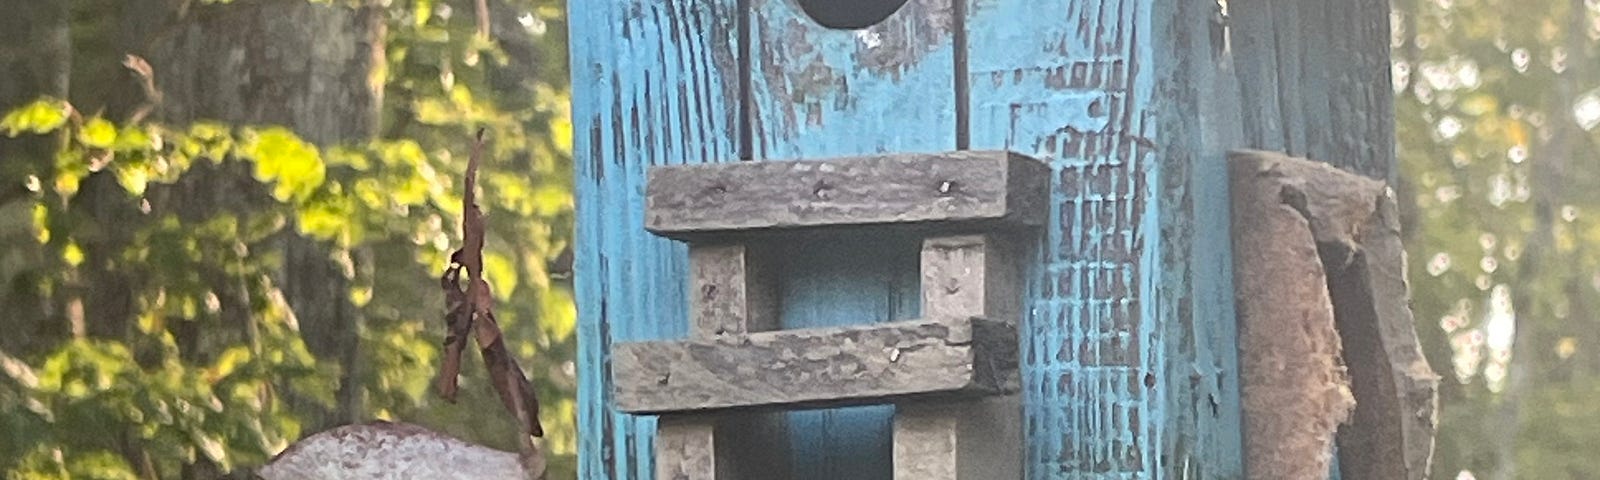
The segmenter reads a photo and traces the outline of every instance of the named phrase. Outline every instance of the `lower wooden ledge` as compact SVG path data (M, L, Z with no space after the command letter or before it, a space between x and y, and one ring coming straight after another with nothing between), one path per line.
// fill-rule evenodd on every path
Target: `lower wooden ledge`
M891 402L920 397L969 397L1015 393L1018 382L1017 351L1018 339L1015 327L1004 322L973 318L916 320L858 326L770 331L698 340L634 342L613 344L611 372L616 404L620 411L641 414L737 409L797 409Z

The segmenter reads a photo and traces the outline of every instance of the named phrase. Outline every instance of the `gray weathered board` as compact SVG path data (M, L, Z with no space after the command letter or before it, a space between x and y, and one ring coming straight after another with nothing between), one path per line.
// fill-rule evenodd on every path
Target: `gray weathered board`
M1013 324L966 317L962 319L917 320L858 326L786 330L722 336L717 339L618 343L613 350L613 381L618 409L629 413L661 413L759 407L805 408L886 402L923 396L980 396L1013 392L1016 388L1017 334Z
M960 229L975 231L1041 225L1046 221L1049 167L1037 160L1008 151L956 151L924 154L895 154L822 160L746 162L651 167L646 192L646 229L656 234L683 239L701 235L743 231L832 226L939 223L945 232Z

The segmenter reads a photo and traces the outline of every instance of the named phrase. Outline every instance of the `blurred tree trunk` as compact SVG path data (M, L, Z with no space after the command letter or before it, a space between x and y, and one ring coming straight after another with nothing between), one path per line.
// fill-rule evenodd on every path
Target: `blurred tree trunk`
M1555 246L1553 237L1558 209L1573 202L1576 193L1590 186L1579 183L1576 169L1583 168L1589 159L1575 158L1585 134L1572 116L1565 115L1581 94L1578 79L1587 78L1589 66L1580 61L1556 73L1552 90L1547 93L1546 111L1552 112L1551 134L1535 144L1533 152L1541 161L1531 163L1531 193L1535 223L1524 253L1526 259L1518 273L1520 286L1541 284L1555 291L1564 290L1570 280L1582 281L1584 272L1565 269L1567 261ZM1524 440L1524 405L1534 385L1550 381L1546 377L1558 367L1549 363L1549 355L1541 347L1553 345L1562 332L1548 327L1561 318L1553 310L1553 305L1535 302L1529 288L1518 288L1513 296L1513 307L1516 319L1512 352L1505 385L1498 398L1498 430L1506 434L1492 437L1496 459L1496 469L1489 478L1499 480L1518 478L1517 454L1520 440ZM1582 52L1586 41L1586 0L1569 0L1563 37L1557 37L1569 52Z
M64 98L68 92L72 54L68 10L65 2L42 2L34 0L0 0L0 51L0 110L8 110L44 95ZM42 249L15 248L0 253L0 309L8 318L8 334L0 335L0 350L15 355L33 354L42 340L63 338L69 328L39 288L42 281ZM6 226L24 226L32 205L31 194L21 181L13 181L50 163L54 138L31 137L7 138L0 136L0 178L8 179L0 185L0 217L6 218ZM27 228L0 230L0 243L15 245L34 245L32 238L4 238L12 236L31 236Z
M206 119L240 125L282 125L320 146L368 140L377 129L381 87L373 72L382 60L383 17L379 7L352 8L316 4L302 0L256 0L209 6L175 0L134 0L126 3L126 29L145 40L136 52L149 60L160 97L154 118L167 124L179 126ZM307 399L291 400L311 414L304 431L312 432L353 420L360 402L356 366L360 317L349 299L350 255L296 234L292 218L277 244L283 265L274 281L294 311L303 339L319 361L343 366L337 406L324 408ZM180 216L197 220L221 213L245 214L271 202L265 189L250 178L251 169L238 161L216 166L201 162L160 200ZM249 309L251 298L237 298L245 288L218 271L219 296L234 295L222 302L224 331L193 331L179 342L211 344L219 338L242 334L249 340L255 328Z

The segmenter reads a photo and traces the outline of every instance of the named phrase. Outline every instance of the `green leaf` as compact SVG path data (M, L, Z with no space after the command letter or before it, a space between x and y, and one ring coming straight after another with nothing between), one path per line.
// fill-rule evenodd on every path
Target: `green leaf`
M552 288L544 293L541 304L541 314L539 318L539 326L549 337L553 341L565 341L571 337L576 328L577 314L574 298L569 288Z
M85 260L85 255L81 248L74 242L69 242L63 249L62 254L62 258L69 266L76 267L80 265Z
M49 208L43 203L34 203L32 211L32 222L36 241L40 244L44 244L48 243L51 237L51 232L49 228Z
M78 140L85 145L94 148L109 148L118 136L117 130L112 123L100 117L94 117L87 122L78 133Z
M66 463L71 478L75 479L98 480L139 480L137 476L121 455L107 451L101 450L84 454L74 455Z
M146 128L135 126L122 129L118 134L112 146L115 151L122 152L145 152L161 148L160 141L158 137L151 134Z
M332 239L341 245L349 245L362 240L355 235L358 230L350 218L353 214L353 206L350 198L339 196L320 196L302 207L298 213L298 224L300 231L315 238L327 240Z
M150 180L148 168L143 162L120 161L113 164L113 172L118 182L127 192L135 197L143 196Z
M15 137L22 133L43 134L49 133L61 127L69 117L70 107L66 102L56 99L46 97L7 113L4 118L0 120L0 128L10 137Z
M251 142L246 145L244 155L255 161L255 177L260 181L273 183L273 197L280 201L303 200L325 181L326 169L316 147L301 139L289 130L278 127L274 127L259 132Z
M484 277L490 284L495 298L503 302L510 301L518 283L518 274L514 263L507 257L502 254L490 251L484 251Z

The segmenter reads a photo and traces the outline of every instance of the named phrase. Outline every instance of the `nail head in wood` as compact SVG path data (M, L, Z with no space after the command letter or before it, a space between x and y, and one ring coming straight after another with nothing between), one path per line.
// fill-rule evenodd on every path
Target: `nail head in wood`
M1049 167L1041 161L1008 151L955 151L923 154L893 154L820 160L717 163L652 167L648 175L646 229L654 233L685 240L701 236L791 228L860 226L876 224L920 225L974 231L1038 226L1046 223Z
M1017 335L1014 326L980 318L941 320L917 320L858 326L773 331L721 337L715 340L653 341L620 343L613 346L613 383L618 410L638 414L754 408L807 408L888 402L926 396L982 396L1016 391Z

